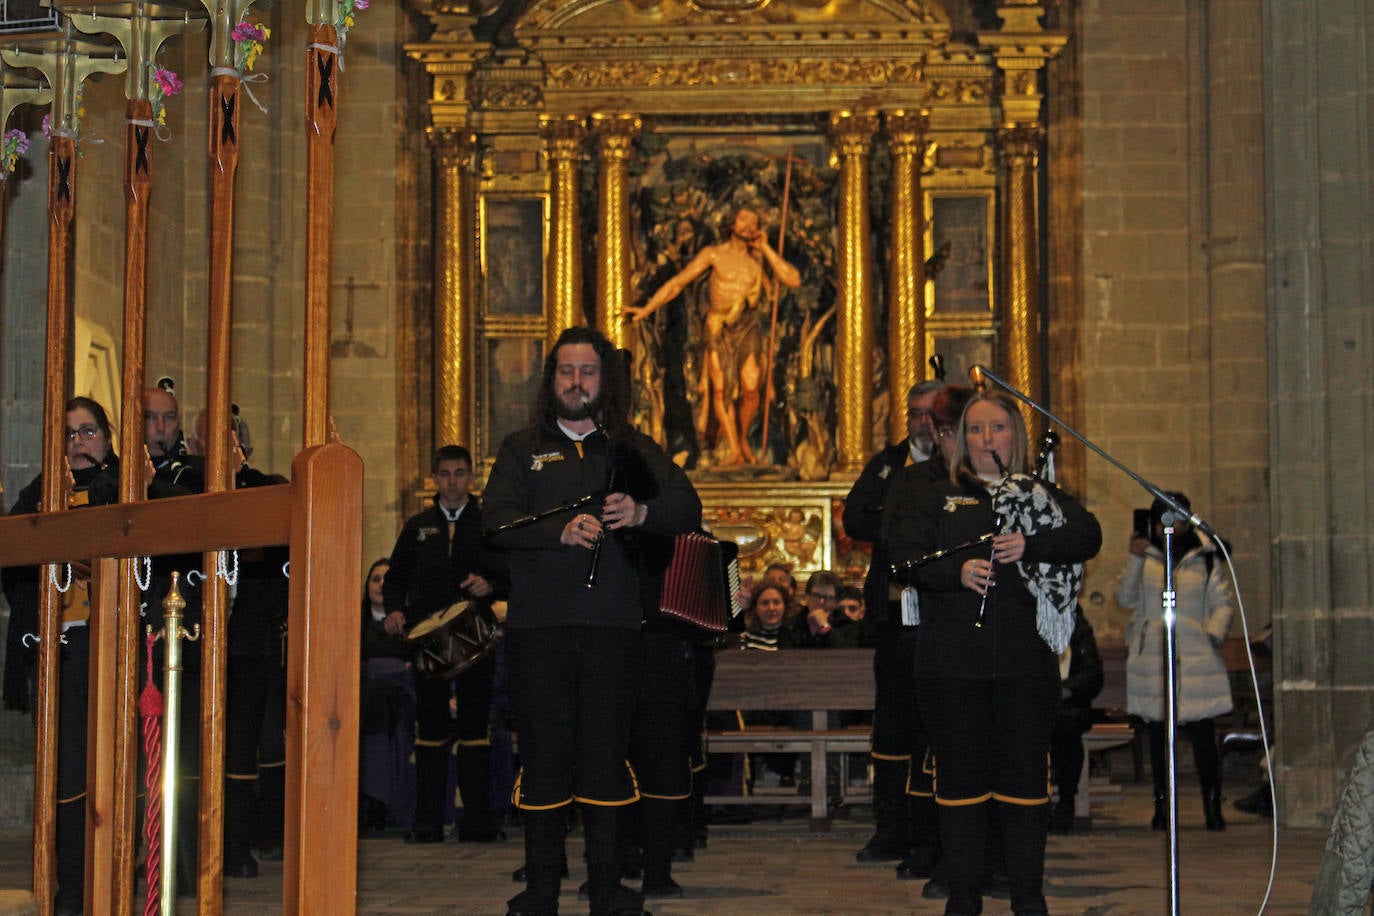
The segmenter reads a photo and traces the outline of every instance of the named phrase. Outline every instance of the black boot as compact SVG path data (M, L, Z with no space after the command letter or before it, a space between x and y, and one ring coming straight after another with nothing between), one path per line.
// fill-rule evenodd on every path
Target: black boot
M1220 787L1209 787L1203 789L1203 804L1206 829L1210 831L1224 831L1226 826L1222 813L1222 799Z
M224 829L223 872L227 877L252 878L258 875L257 863L251 854L253 821L256 810L255 789L256 778L248 779L226 778L224 788Z
M85 794L69 801L59 802L56 806L56 880L59 885L54 904L60 910L75 913L81 912L84 906L85 851Z
M682 888L671 878L671 866L675 841L674 814L680 803L674 800L643 797L637 805L639 820L639 834L641 838L643 854L643 893L646 898L682 897Z
M856 860L863 863L899 861L906 855L910 843L911 823L908 811L906 788L909 761L874 759L873 810L876 827L875 832L866 845L856 853Z
M1154 811L1151 823L1151 828L1156 831L1163 830L1167 827L1166 796L1162 793L1156 792L1154 796Z
M447 745L429 746L417 744L414 749L416 785L416 805L412 829L406 838L406 843L439 843L444 841L445 796L449 751Z
M593 916L629 916L643 913L643 897L620 883L621 864L619 855L618 832L619 808L599 805L583 804L581 809L586 850L590 912Z
M997 808L1005 860L1005 867L1012 909L1017 914L1043 913L1046 909L1046 903L1043 893L1044 862L1046 839L1047 805L1033 805L999 804Z
M508 916L556 916L562 876L566 869L564 847L566 832L566 813L562 808L536 811L522 811L524 828L526 861L525 871L526 889L508 901Z
M458 841L485 843L505 841L505 834L494 825L490 809L490 747L486 745L469 746L459 745L457 752L457 782L463 805L462 820L458 830Z

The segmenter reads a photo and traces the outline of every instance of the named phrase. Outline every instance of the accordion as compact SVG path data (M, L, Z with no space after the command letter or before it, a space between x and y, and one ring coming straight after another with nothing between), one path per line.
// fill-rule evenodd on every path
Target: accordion
M738 547L734 542L717 540L709 536L697 533L676 535L673 556L665 574L660 600L660 610L665 615L714 633L727 632L731 618L744 611L736 597L741 588L738 564Z

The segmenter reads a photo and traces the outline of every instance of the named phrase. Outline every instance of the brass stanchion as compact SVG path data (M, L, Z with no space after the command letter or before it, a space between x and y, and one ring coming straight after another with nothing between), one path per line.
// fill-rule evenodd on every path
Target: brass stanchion
M162 786L163 801L162 818L162 846L164 853L161 865L161 913L165 916L174 916L176 897L176 821L178 805L177 793L182 665L181 656L181 640L196 641L200 635L199 625L194 625L189 631L181 626L186 602L179 592L179 573L173 571L168 593L163 602L164 620L164 740Z

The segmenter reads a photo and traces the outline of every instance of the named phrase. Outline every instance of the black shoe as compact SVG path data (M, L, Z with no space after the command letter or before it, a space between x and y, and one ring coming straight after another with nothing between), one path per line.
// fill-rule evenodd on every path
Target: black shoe
M950 891L948 885L935 878L931 878L923 887L921 895L923 899L941 900L948 899Z
M245 860L240 862L226 863L223 872L226 877L237 878L255 878L259 875L258 863L250 856Z
M657 899L680 898L684 896L683 888L669 876L661 882L645 883L642 890L642 896L646 899Z
M934 851L929 847L916 847L908 854L896 868L896 877L900 880L915 880L932 877L935 861Z
M557 898L550 902L537 899L527 891L523 891L508 901L507 916L556 916L558 909Z
M1224 831L1226 826L1222 813L1222 798L1220 789L1210 789L1203 792L1204 802L1205 826L1208 831Z
M1074 822L1074 804L1072 799L1061 799L1050 811L1048 826L1048 833L1058 835L1072 834Z
M504 831L494 827L483 830L464 831L460 826L457 836L459 843L506 843L507 837Z
M436 829L413 830L408 833L405 837L405 843L410 844L431 844L444 842L444 833L442 828L434 828Z
M870 863L900 861L904 859L907 851L904 844L876 833L861 850L855 854L856 861L863 863Z

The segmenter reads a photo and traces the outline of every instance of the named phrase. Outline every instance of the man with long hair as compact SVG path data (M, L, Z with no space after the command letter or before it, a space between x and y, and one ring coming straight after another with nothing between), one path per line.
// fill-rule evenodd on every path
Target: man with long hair
M567 806L580 802L587 848L588 888L592 914L641 914L642 896L620 885L615 812L640 796L626 761L636 698L640 692L644 618L658 609L656 563L662 560L662 540L700 527L701 503L686 476L651 439L629 428L626 418L628 394L621 356L602 334L585 326L565 329L547 357L531 427L505 438L484 491L490 544L510 551L511 581L506 630L511 699L520 739L522 769L515 793L525 828L527 889L508 902L510 914L557 913Z

